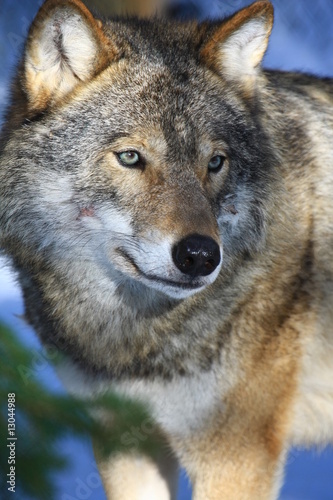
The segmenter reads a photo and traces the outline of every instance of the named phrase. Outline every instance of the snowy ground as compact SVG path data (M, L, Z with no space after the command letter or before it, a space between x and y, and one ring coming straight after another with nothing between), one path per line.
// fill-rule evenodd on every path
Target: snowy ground
M287 70L300 70L312 72L319 75L333 75L333 38L332 34L333 14L333 0L302 0L302 2L290 2L290 0L272 0L276 10L276 22L271 39L270 47L265 60L266 66ZM288 461L285 486L282 491L280 500L333 500L333 451L329 448L320 455L313 451L309 452L292 451ZM39 4L39 0L0 0L0 119L3 112L8 88L9 77L22 49L27 27ZM89 442L69 440L60 444L73 459L73 468L56 478L59 490L57 500L78 500L83 499L106 500L96 472L93 456ZM20 292L11 275L0 258L0 319L13 326L32 349L38 353L39 345L33 333L17 316L24 312ZM202 11L211 14L226 13L228 14L250 1L234 0L217 0L209 2L201 2ZM54 390L62 389L51 367L46 363L39 363L36 369L40 378ZM190 500L191 493L184 475L180 481L179 500Z

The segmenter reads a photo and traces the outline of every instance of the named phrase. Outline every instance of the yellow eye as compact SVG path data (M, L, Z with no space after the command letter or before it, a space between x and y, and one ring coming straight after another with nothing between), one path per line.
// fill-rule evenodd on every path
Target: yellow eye
M219 172L223 166L224 163L226 158L222 155L214 155L210 160L208 164L208 170L215 173Z
M141 162L140 154L135 151L129 150L131 151L125 151L117 154L117 156L121 164L125 166L131 167L138 166Z

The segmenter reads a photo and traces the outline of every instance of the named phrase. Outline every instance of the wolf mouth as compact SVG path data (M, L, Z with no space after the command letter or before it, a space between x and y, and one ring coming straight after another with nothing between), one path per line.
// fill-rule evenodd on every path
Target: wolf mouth
M197 281L190 283L182 282L178 282L171 280L152 275L147 274L143 272L136 262L134 258L130 255L122 248L118 248L117 251L126 261L130 263L138 274L142 277L148 280L160 283L164 285L173 287L179 289L193 290L201 288L205 285Z

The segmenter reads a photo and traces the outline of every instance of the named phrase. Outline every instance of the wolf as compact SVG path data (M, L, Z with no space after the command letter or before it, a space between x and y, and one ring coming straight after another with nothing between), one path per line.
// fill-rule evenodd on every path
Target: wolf
M333 441L333 80L261 69L273 22L273 7L267 0L257 2L221 21L189 22L116 17L105 22L97 18L78 0L47 0L31 26L2 135L0 163L0 243L3 253L10 257L23 291L26 318L45 344L56 346L65 356L58 373L71 393L90 397L110 391L136 399L146 405L166 441L157 460L133 452L104 458L96 454L107 497L112 500L166 500L175 499L178 464L183 465L192 481L194 500L262 500L277 499L288 449L293 445L325 445Z

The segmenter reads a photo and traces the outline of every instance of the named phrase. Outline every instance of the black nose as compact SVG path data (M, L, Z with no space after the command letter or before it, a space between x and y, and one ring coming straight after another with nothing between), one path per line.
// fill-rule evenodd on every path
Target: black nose
M173 260L178 269L183 273L193 277L206 276L212 273L216 269L220 262L221 258L219 246L212 238L195 234L181 240L179 243L174 246L172 253Z

